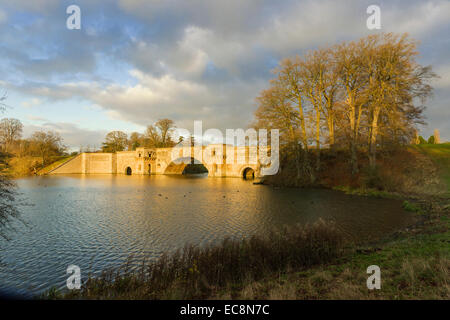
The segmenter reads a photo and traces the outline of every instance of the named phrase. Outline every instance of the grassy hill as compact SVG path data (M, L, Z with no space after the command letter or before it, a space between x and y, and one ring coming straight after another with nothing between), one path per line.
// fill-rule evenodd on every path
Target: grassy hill
M27 156L21 157L17 157L13 156L7 160L8 164L8 168L6 169L6 173L13 177L21 177L30 175L34 173L34 168L38 168L41 166L42 160L40 157Z
M442 180L446 183L447 187L447 194L450 195L450 143L444 143L440 144L423 144L411 146L416 150L429 157L433 162L439 168L440 172L440 176Z
M52 163L39 170L37 173L39 175L43 175L48 174L48 173L62 164L74 158L76 156L64 156Z
M26 176L33 175L36 169L38 175L44 175L65 162L73 158L75 156L59 156L52 158L49 165L42 167L42 159L39 157L34 157L30 156L18 157L14 156L7 159L8 167L5 172L11 176L16 178Z

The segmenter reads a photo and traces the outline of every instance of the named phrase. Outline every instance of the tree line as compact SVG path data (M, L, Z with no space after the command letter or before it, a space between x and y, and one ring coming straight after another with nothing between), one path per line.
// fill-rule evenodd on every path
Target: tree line
M10 118L4 118L0 120L0 142L1 150L5 153L15 155L19 157L28 156L40 157L42 161L42 165L48 164L53 156L62 156L66 151L67 147L63 144L63 140L59 133L52 131L36 131L27 139L22 138L23 130L23 125L18 119Z
M102 145L102 152L114 152L128 150L134 150L138 147L156 148L173 147L176 143L173 139L173 133L175 129L174 121L170 119L164 118L165 119L160 119L153 125L148 125L144 133L132 132L129 137L125 132L119 131L112 131L107 134L105 140ZM182 137L181 136L179 142L181 141Z
M42 161L42 166L49 164L54 157L66 154L67 148L64 144L62 138L59 133L52 131L36 131L28 138L23 138L23 125L20 120L12 118L4 118L0 120L0 147L2 152L19 157L29 156L40 157ZM114 152L126 150L134 150L138 147L159 147L172 147L178 142L182 142L183 136L176 143L173 138L173 133L175 128L174 121L169 119L160 119L153 125L149 125L146 129L144 133L132 132L128 138L127 134L121 131L112 131L107 134L102 146L101 152ZM79 152L83 152L82 147Z
M306 172L313 182L321 164L321 151L325 148L332 150L347 150L352 174L359 173L359 156L366 154L371 169L376 167L377 149L410 143L414 137L417 125L424 123L423 113L426 99L433 93L429 81L436 76L430 66L421 66L416 60L418 53L416 49L417 43L405 34L400 35L389 33L369 36L356 41L345 42L329 47L317 49L304 55L282 60L278 68L273 71L275 76L270 82L270 87L262 91L257 98L258 107L255 113L254 127L280 128L281 146L289 157L296 162L297 177Z

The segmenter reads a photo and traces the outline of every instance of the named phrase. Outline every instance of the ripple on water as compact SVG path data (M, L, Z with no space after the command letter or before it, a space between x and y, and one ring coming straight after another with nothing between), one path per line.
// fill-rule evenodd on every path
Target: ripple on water
M124 176L105 176L52 176L17 180L21 191L33 206L23 208L23 218L28 222L29 228L17 223L17 232L9 242L2 242L2 259L6 266L0 268L0 288L11 290L20 294L28 293L37 294L53 286L64 288L67 277L66 269L69 264L79 265L84 279L90 274L96 275L106 268L121 266L131 254L135 260L130 267L138 268L144 259L156 259L164 252L179 249L187 243L204 245L217 242L227 236L238 237L247 236L286 224L313 222L320 218L335 220L338 227L346 235L357 238L378 236L404 226L409 220L409 214L403 211L399 201L356 197L329 190L283 189L275 190L269 187L257 186L240 179L183 179L164 176L150 177Z

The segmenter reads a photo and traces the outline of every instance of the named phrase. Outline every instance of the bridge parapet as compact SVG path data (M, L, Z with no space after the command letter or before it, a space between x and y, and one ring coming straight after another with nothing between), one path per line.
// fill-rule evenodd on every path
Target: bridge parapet
M188 146L169 148L138 148L134 151L125 151L114 153L82 153L77 159L59 167L50 174L67 173L98 174L136 174L140 175L159 174L181 174L186 166L190 164L193 158L194 163L202 164L208 169L208 176L215 177L243 177L251 172L254 177L260 177L262 165L259 160L258 147L254 146L234 146L223 144L211 144L207 146ZM174 166L178 167L174 170Z

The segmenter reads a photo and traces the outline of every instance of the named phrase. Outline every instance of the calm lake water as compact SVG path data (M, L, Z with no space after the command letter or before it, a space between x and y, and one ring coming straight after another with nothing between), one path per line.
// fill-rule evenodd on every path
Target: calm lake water
M189 243L203 245L217 241L226 236L246 236L286 224L314 222L320 218L335 220L337 227L349 237L356 239L378 237L403 227L411 221L411 214L402 210L401 201L352 196L335 191L316 189L275 189L269 186L255 185L251 182L236 178L218 178L171 176L74 175L62 176L35 177L16 180L20 190L31 206L21 209L28 226L17 224L17 233L11 234L12 240L7 242L0 239L1 260L0 273L0 289L17 294L37 294L54 286L64 289L67 277L66 270L71 263L80 266L83 280L89 273L98 274L102 269L122 265L131 254L135 258L137 267L144 257L155 260L162 252L175 250Z

